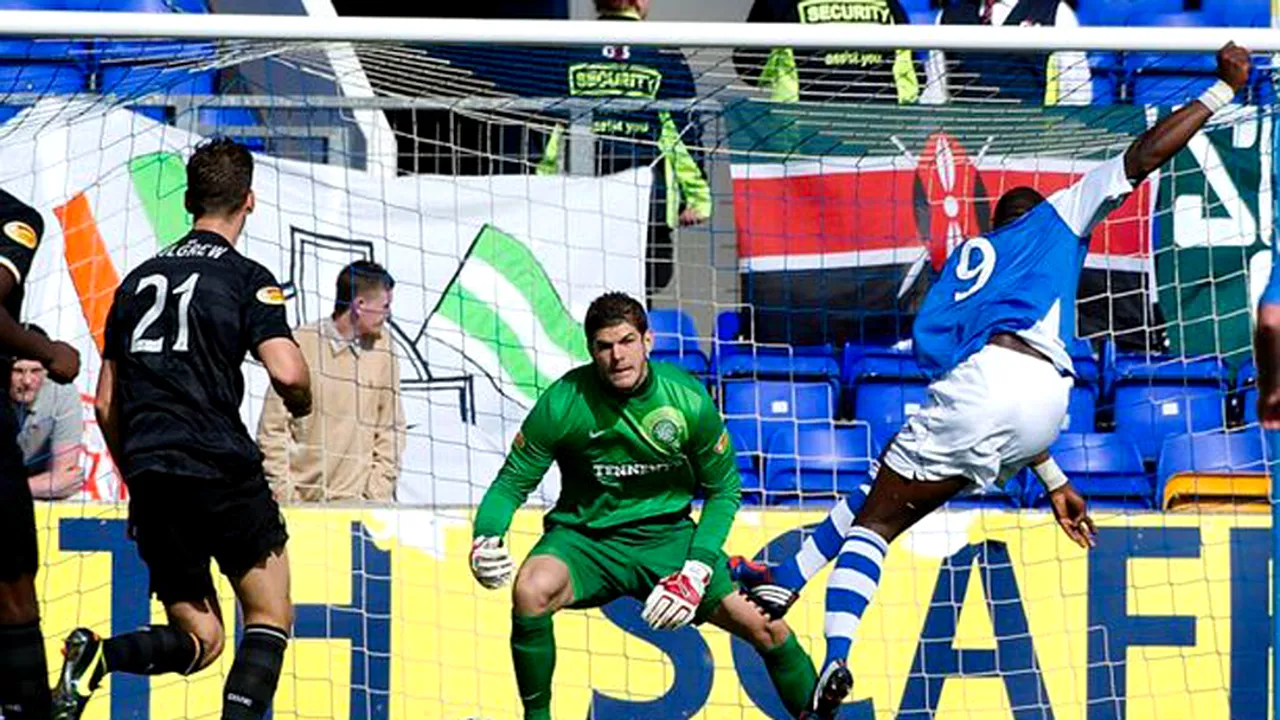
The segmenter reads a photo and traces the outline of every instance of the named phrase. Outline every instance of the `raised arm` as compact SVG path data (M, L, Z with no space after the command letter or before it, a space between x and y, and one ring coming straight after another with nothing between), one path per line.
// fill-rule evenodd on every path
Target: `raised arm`
M1251 62L1248 50L1229 42L1217 53L1217 73L1219 81L1195 101L1189 103L1163 119L1137 139L1125 153L1125 170L1128 177L1135 185L1170 159L1185 146L1214 113L1230 102L1247 83Z
M1053 194L1047 199L1063 220L1080 239L1087 240L1094 228L1148 176L1182 149L1215 112L1230 101L1238 88L1243 86L1248 77L1249 57L1247 50L1228 43L1218 54L1220 80L1199 99L1188 104L1162 120L1135 140L1125 153L1100 164L1071 186Z

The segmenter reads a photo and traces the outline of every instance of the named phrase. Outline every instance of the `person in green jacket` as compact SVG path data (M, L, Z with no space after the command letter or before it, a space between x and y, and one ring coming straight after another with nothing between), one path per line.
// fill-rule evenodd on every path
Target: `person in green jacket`
M706 222L712 215L712 192L705 168L701 122L697 112L679 108L653 109L620 109L607 106L609 98L656 101L694 100L697 96L696 83L688 62L680 49L621 45L570 47L562 52L564 66L557 68L559 90L570 97L600 99L602 105L591 113L591 126L595 139L595 174L607 175L638 167L652 167L654 174L647 243L646 288L650 294L661 290L669 284L673 274L673 230ZM595 0L599 20L614 22L638 22L647 18L650 0ZM536 172L543 175L559 173L563 166L564 130L557 124L548 137Z
M643 305L624 293L607 293L591 303L584 324L593 362L571 370L540 395L514 440L511 451L476 512L471 560L472 574L483 587L495 589L511 581L514 565L503 539L515 513L555 461L562 477L560 497L544 518L544 533L514 577L511 641L514 669L526 720L550 719L552 677L556 654L551 618L558 610L599 607L625 595L645 601L643 619L656 630L709 622L742 638L757 648L784 704L794 716L803 713L818 679L812 661L786 623L771 620L732 586L723 546L740 504L740 481L733 444L704 385L677 366L647 359L653 340ZM700 488L705 498L699 521L691 520L691 502Z
M776 48L767 55L761 51L739 50L734 52L734 63L745 82L768 89L772 100L781 102L814 101L894 100L903 104L918 102L921 90L919 78L910 49L887 51L850 49L802 50L790 48ZM909 24L909 18L899 0L754 0L746 22L820 24L835 23L868 24L888 26Z

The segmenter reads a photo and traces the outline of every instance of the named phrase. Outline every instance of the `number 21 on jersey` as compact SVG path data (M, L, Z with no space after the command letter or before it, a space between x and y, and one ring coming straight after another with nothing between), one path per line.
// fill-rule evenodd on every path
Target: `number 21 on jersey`
M131 334L130 353L158 353L163 351L167 332L156 338L148 338L144 337L162 315L169 296L168 278L161 274L154 274L141 278L134 295L140 295L148 289L154 290L154 299L152 304L143 315ZM187 352L189 343L189 309L200 275L199 273L193 273L173 290L172 295L177 297L177 314L178 326L172 349L178 352Z
M996 261L995 247L984 237L978 236L965 241L959 250L960 254L955 269L956 277L962 283L972 281L973 284L963 289L955 291L953 296L955 302L961 302L976 293L987 284L991 277Z

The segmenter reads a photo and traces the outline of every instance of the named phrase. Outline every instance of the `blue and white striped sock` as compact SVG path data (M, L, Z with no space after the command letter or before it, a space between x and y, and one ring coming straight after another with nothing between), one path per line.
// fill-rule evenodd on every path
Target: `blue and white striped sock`
M883 564L888 548L888 541L866 527L856 526L849 531L828 583L826 598L825 633L827 642L827 655L823 667L827 667L834 659L847 659L859 624L877 589Z
M826 519L804 540L800 549L797 553L772 570L774 581L793 591L799 591L818 572L836 557L840 551L846 536L852 527L858 513L864 505L871 486L864 483L854 492L847 495L834 505Z

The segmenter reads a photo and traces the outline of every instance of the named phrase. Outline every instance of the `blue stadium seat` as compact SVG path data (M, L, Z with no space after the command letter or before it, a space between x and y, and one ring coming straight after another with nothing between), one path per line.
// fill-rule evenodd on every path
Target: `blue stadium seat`
M1251 360L1240 368L1234 385L1239 389L1243 412L1243 420L1245 424L1254 424L1258 422L1257 404L1258 400L1257 373L1255 363Z
M1189 11L1181 9L1170 10L1157 4L1149 6L1144 2L1138 4L1130 15L1126 24L1131 26L1154 27L1210 27L1219 26L1227 20L1217 12Z
M1224 24L1233 27L1269 27L1271 9L1269 0L1202 0L1202 12L1213 14L1226 18Z
M83 68L73 64L31 63L29 64L0 64L0 122L5 122L21 111L23 106L9 104L8 95L16 93L52 94L57 93L72 94L86 91L88 87L88 78Z
M1205 74L1157 74L1144 73L1135 76L1132 83L1133 93L1133 104L1138 105L1178 105L1186 103L1197 98L1216 81L1216 76Z
M933 7L931 0L902 0L901 4L904 10L909 16L913 16L918 13L928 13L935 16L938 12L938 8Z
M928 378L918 364L911 350L888 347L870 347L846 343L842 373L851 400L853 417L870 424L874 442L882 448L901 427L906 417L918 410L927 398Z
M1081 25L1107 25L1112 26L1141 25L1146 22L1146 16L1151 14L1174 13L1182 12L1184 8L1183 0L1080 0L1077 17Z
M730 342L741 339L741 319L739 310L725 310L716 314L716 322L715 335L718 340L726 342Z
M1266 469L1261 434L1255 427L1236 431L1215 430L1211 432L1173 435L1166 439L1161 450L1157 467L1157 483L1156 501L1159 506L1163 506L1172 482L1184 487L1175 488L1179 493L1223 498L1237 490L1236 485L1222 481L1233 476L1250 476L1265 478ZM1264 490L1258 499L1265 501Z
M916 25L931 25L936 24L939 10L935 9L925 9L923 10L912 10L908 11L909 24ZM921 54L927 55L926 52Z
M803 424L817 420L830 421L835 418L836 388L832 383L820 382L756 381L742 379L725 381L722 385L722 408L729 430L742 441L736 450L749 453L761 452L766 448L772 435L780 430L793 428L797 421Z
M1110 105L1116 103L1120 97L1120 90L1123 80L1121 73L1109 70L1093 69L1091 73L1092 97L1092 105L1098 106L1103 105Z
M1076 489L1095 507L1119 509L1149 509L1154 507L1153 489L1137 446L1125 437L1114 433L1062 433L1051 449L1051 454ZM1027 484L1026 507L1048 507L1048 498L1040 482L1034 478Z
M1132 79L1133 99L1134 104L1168 105L1184 103L1197 97L1216 80L1216 60L1213 54L1150 53L1139 52L1126 54L1125 69ZM1192 25L1207 19L1198 13L1180 13L1160 17L1168 21L1164 24L1178 26Z
M844 425L819 424L811 425L797 425L795 432L778 432L771 437L764 460L766 500L772 504L789 503L823 497L829 498L844 495L871 481L872 459L878 454L872 443L869 427L863 422Z
M1097 408L1098 393L1096 389L1077 383L1070 391L1068 410L1061 429L1066 432L1083 433L1093 432L1096 426L1095 419Z
M835 359L834 349L830 344L816 345L802 345L756 344L743 336L739 311L722 311L717 316L711 363L711 373L720 378L795 379L799 380L820 379L836 379L839 375L839 366Z
M1171 435L1163 443L1157 468L1157 476L1162 487L1169 477L1181 472L1209 473L1213 472L1226 473L1242 472L1253 473L1266 472L1261 435L1255 428L1235 431L1217 430L1209 432Z
M1070 355L1077 377L1075 384L1071 391L1067 417L1064 422L1063 430L1069 432L1092 432L1095 426L1096 405L1101 391L1101 365L1089 342L1079 338L1074 338L1067 348Z
M82 61L86 58L88 44L84 42L70 42L54 39L28 39L7 37L0 39L0 59L11 59L27 61L54 61L64 63ZM57 0L0 0L0 10L76 10L75 3Z
M739 344L731 346L731 352L720 354L713 373L722 378L749 377L761 379L808 379L825 378L834 381L841 375L832 345L804 346L790 346Z
M213 94L215 87L215 76L213 72L194 73L186 70L153 66L141 66L124 63L115 63L103 67L99 74L99 89L105 94L126 98L150 95L191 95ZM131 105L133 110L162 123L167 122L170 116L169 106L164 105Z
M1225 364L1218 358L1191 360L1165 356L1123 356L1118 358L1114 392L1115 430L1133 440L1146 460L1156 460L1165 436L1189 432L1201 432L1221 428L1225 426L1226 383L1227 373Z
M66 9L82 11L170 13L203 14L208 12L208 8L204 0L60 0Z
M757 434L754 427L750 428L751 432L751 441L741 436L741 423L737 426L730 425L729 429L736 453L736 462L741 480L743 502L747 504L759 504L763 501L764 491L760 470L761 456L759 452L744 450L748 442L755 443L754 437Z
M704 376L708 373L710 364L706 354L701 351L698 344L698 334L694 320L687 312L677 309L655 309L648 312L650 327L655 336L653 350L651 357L656 360L664 361L679 365L695 375Z
M1071 360L1079 380L1094 387L1099 387L1101 382L1101 364L1089 341L1077 337L1072 339L1067 348Z

